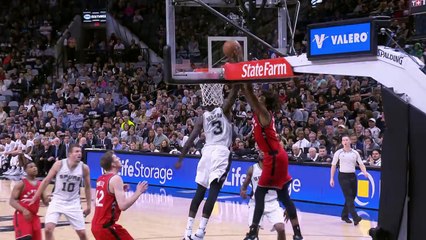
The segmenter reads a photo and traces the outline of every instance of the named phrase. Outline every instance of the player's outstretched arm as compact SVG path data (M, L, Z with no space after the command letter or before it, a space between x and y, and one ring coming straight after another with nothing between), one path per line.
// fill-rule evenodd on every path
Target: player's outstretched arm
M231 88L231 90L224 102L223 106L222 107L224 114L228 117L226 118L231 119L231 110L234 103L238 95L238 92L241 86L241 84L233 84Z
M117 201L118 207L119 205L120 210L124 211L134 204L134 202L138 199L140 195L146 191L148 187L148 183L145 181L138 184L135 192L132 196L126 199L124 190L123 189L124 184L121 177L117 175L114 175L110 180L110 185L109 187L111 192L114 194Z
M35 203L37 199L40 199L43 193L52 180L56 175L59 171L62 165L62 161L58 161L54 163L54 164L47 175L43 180L40 185L32 200L30 201L30 205Z
M260 103L258 99L254 93L254 91L251 83L245 83L243 87L244 91L244 95L250 105L255 113L256 113L259 119L261 126L268 126L271 120L271 117L265 105Z
M240 192L240 196L244 199L248 198L247 197L247 189L251 181L251 180L253 173L253 166L250 166L248 170L247 169L246 177L241 187Z
M194 128L187 140L183 148L179 157L178 161L175 166L176 168L180 168L180 166L182 162L184 157L188 152L190 148L194 143L194 139L195 140L197 136L199 136L203 127L203 118L204 117L200 116L195 124Z
M83 174L85 193L86 201L87 205L85 210L83 212L84 216L88 216L90 214L91 210L91 195L90 176L90 172L89 168L85 163L83 166Z

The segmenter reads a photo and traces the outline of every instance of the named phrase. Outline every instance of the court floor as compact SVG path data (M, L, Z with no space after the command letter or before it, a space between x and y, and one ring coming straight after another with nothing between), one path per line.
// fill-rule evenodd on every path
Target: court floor
M165 239L181 239L186 223L189 204L195 191L169 188L163 188L150 186L148 192L142 195L132 207L122 213L119 223L127 229L135 239ZM299 212L302 232L306 240L345 239L371 239L368 235L368 230L376 225L377 211L357 210L364 219L358 226L342 222L339 217L341 206L333 206L295 202ZM247 218L248 214L247 202L242 200L237 195L221 194L209 222L207 229L206 240L239 240L243 239L248 228ZM1 179L0 184L0 240L14 239L14 235L12 223L12 216L15 210L8 205L10 193L17 179ZM55 232L56 240L78 239L75 233L63 218ZM266 222L260 233L260 240L269 240L276 239L276 233L270 231L271 225ZM93 211L86 219L87 232L90 239L94 239L90 232L90 222L93 215ZM292 239L292 229L289 222L286 226L287 239ZM42 206L38 215L44 216L47 207ZM194 229L198 228L198 221L195 222ZM49 185L50 192L53 185ZM131 190L126 194L133 194ZM81 200L85 202L84 195ZM203 205L201 205L199 212L200 213Z

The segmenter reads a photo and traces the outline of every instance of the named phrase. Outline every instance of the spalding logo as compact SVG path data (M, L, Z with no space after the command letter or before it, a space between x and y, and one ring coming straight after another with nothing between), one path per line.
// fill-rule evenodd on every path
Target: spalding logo
M84 14L83 17L85 20L90 20L91 19L91 15L89 14Z

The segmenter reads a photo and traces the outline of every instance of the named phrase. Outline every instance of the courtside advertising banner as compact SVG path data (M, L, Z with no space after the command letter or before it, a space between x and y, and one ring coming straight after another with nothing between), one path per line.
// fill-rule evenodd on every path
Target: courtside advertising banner
M129 183L137 183L141 181L147 181L151 185L182 188L189 189L196 189L195 177L198 162L198 158L189 157L184 159L183 166L179 169L175 169L174 166L178 158L177 156L154 154L137 154L116 152L117 156L121 159L123 166L119 174L122 176L124 182ZM337 179L337 172L335 178L335 188L329 187L330 169L330 165L320 165L319 166L290 164L289 171L293 179L289 188L289 192L292 199L311 202L344 205L344 198ZM380 170L369 170L370 175L366 177L357 170L358 180L357 196L355 200L357 206L372 209L378 209L379 205L380 183ZM241 186L245 180L247 169L256 162L244 160L233 160L226 180L222 189L223 192L239 194ZM104 152L102 151L91 151L89 150L86 157L88 166L90 167L91 179L96 180L102 173L99 161Z
M308 28L309 41L308 46L308 59L312 60L339 57L368 55L375 56L377 49L377 40L373 22L368 19L358 23L353 23L337 22L322 24L310 25Z
M224 66L224 78L227 80L235 80L239 81L244 80L269 79L281 79L291 77L295 76L294 75L292 68L285 58L276 58L274 59L258 60L254 61L250 61L235 63L226 63Z

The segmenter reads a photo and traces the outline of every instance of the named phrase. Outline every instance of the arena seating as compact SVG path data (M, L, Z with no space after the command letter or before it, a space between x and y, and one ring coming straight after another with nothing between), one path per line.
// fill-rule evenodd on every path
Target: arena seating
M55 61L52 52L52 44L64 26L63 21L43 13L48 10L59 9L56 5L38 9L33 15L18 11L12 1L8 7L10 13L8 20L0 17L0 49L0 103L0 129L1 137L0 152L4 151L5 139L8 135L15 141L20 142L23 135L33 144L27 153L34 161L39 162L53 156L56 141L63 150L67 143L77 143L86 148L101 148L128 151L178 153L193 129L193 124L202 112L200 90L193 86L166 86L162 80L163 72L161 64L151 64L142 56L134 57L130 60L125 58L110 58L105 61L93 60L89 63L70 62L58 76L53 70ZM315 161L316 153L325 147L328 160L339 147L341 134L353 135L353 147L358 150L365 161L370 163L373 150L380 148L386 128L379 85L372 79L356 77L323 75L304 75L284 83L257 85L258 89L271 90L277 94L282 104L281 110L276 116L276 126L285 147L294 161ZM412 53L420 58L424 56L425 44L405 41L409 38L405 5L397 5L364 1L345 1L344 5L331 1L326 1L323 5L303 9L299 25L303 26L296 35L295 44L297 52L304 52L306 47L304 26L309 23L342 19L344 17L356 17L385 14L394 17L392 27L397 33L396 39ZM165 43L164 8L163 1L140 1L145 4L137 5L132 1L112 1L113 15L135 32L140 33L142 40L159 53ZM192 61L201 61L206 55L206 50L202 43L208 16L197 22L184 12L185 17L180 24L178 57ZM235 139L233 147L234 157L252 160L256 155L250 122L253 114L242 95L233 107L235 119ZM204 138L200 135L190 153L198 154L204 143ZM267 58L273 57L268 52L261 49L257 55ZM19 150L13 153L1 154L2 158L20 154ZM225 26L219 24L216 29L218 35ZM189 27L196 36L182 30ZM64 12L64 16L72 17L72 13ZM265 35L266 39L275 37Z

